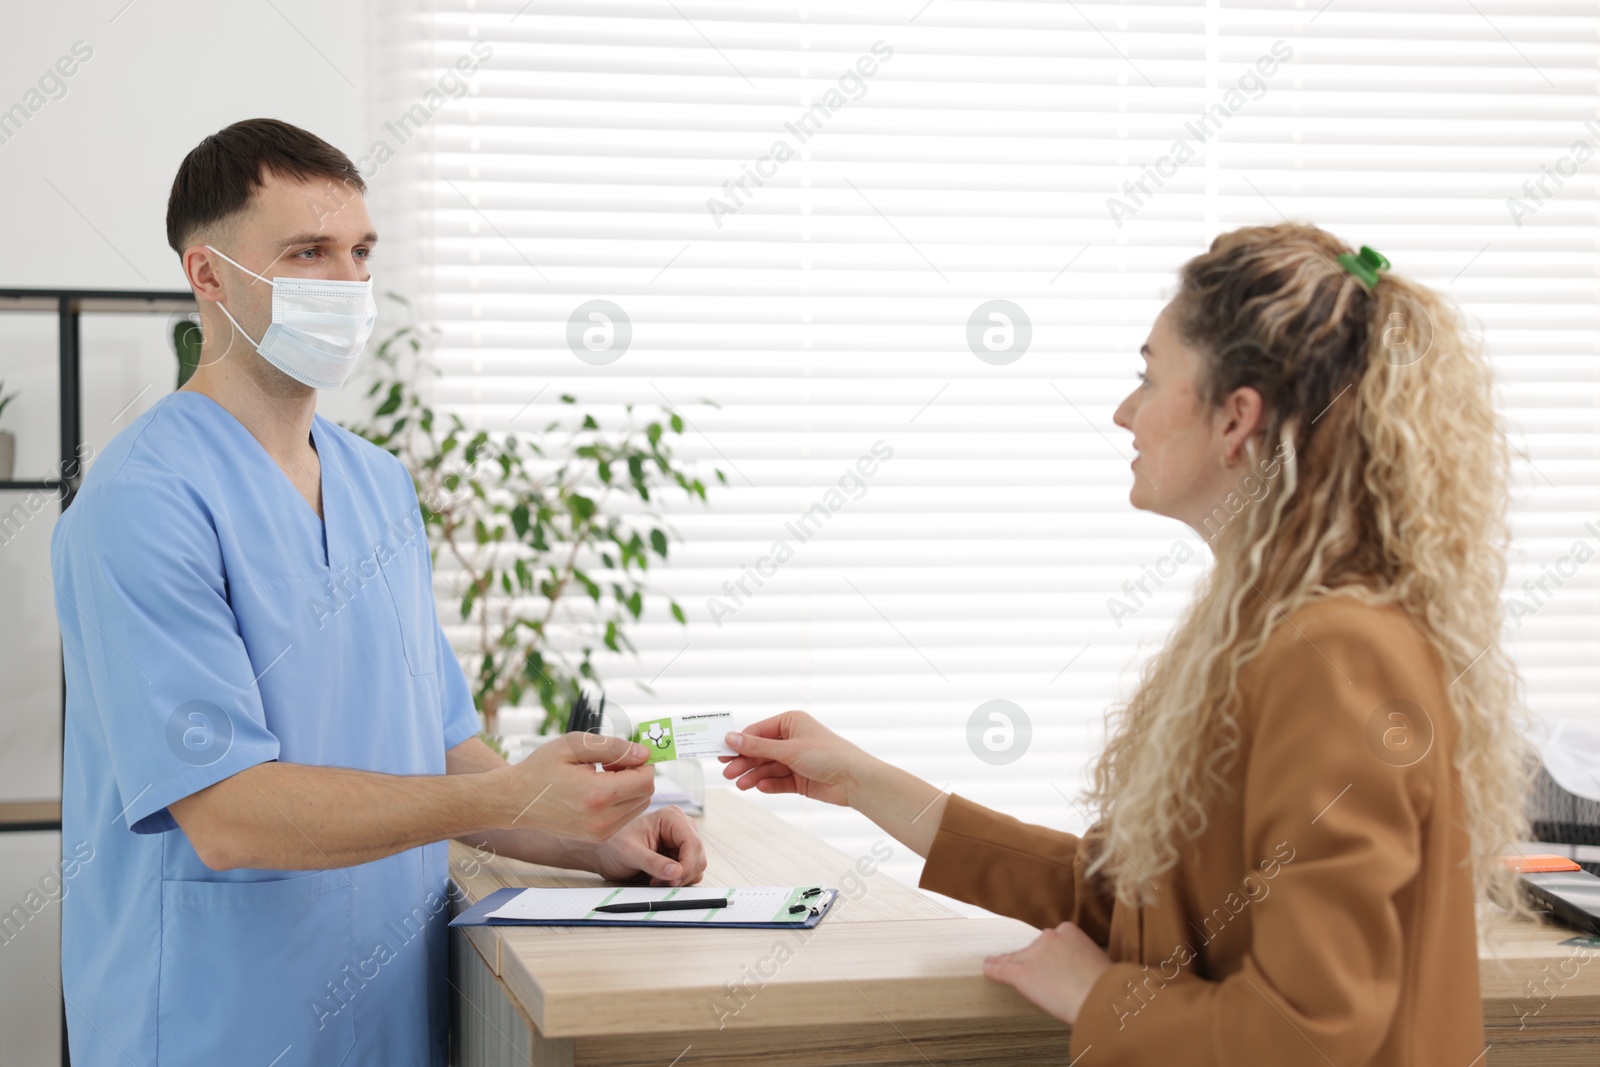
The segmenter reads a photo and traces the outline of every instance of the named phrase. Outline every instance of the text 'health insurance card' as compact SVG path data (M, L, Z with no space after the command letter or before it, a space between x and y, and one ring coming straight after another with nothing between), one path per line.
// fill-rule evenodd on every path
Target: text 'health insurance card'
M731 711L721 711L664 717L643 721L636 727L632 740L646 746L650 753L648 762L653 763L681 759L737 755L725 742L725 735L734 729Z

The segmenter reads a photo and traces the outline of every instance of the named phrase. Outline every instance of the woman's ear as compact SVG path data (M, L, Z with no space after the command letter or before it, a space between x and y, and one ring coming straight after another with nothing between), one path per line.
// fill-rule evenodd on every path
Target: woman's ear
M1261 431L1264 419L1264 403L1258 391L1247 385L1233 391L1224 401L1219 416L1222 440L1222 454L1232 460L1245 453L1247 444Z

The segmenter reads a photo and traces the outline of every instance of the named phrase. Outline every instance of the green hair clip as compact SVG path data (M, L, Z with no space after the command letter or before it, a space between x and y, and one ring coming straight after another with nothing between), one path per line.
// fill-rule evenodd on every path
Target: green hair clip
M1362 281L1369 291L1375 287L1379 279L1379 273L1390 269L1390 262L1386 257L1367 246L1362 246L1358 254L1342 254L1337 257L1338 262L1348 274Z

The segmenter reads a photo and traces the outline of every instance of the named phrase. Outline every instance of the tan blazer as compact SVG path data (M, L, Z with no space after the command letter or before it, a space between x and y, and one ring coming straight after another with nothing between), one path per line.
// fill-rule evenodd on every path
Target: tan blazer
M1025 824L952 795L922 875L920 886L1044 927L1072 920L1106 948L1114 964L1091 988L1072 1033L1070 1051L1076 1066L1263 1067L1281 1064L1344 1067L1469 1067L1484 1051L1474 901L1458 777L1451 758L1455 734L1441 661L1401 608L1374 609L1347 597L1333 597L1298 610L1240 675L1242 745L1230 775L1233 797L1215 808L1208 828L1158 884L1157 903L1140 909L1114 903L1097 883L1086 883L1078 836Z

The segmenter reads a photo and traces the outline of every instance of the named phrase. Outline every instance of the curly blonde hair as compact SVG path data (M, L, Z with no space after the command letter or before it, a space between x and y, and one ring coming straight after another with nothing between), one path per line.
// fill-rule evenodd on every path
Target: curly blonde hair
M1181 845L1204 832L1210 802L1239 749L1236 682L1282 620L1309 601L1337 592L1404 608L1443 659L1459 739L1454 752L1471 840L1475 882L1491 899L1517 907L1512 874L1496 857L1528 837L1523 804L1530 773L1517 672L1500 645L1506 563L1509 456L1505 435L1493 408L1491 371L1450 304L1422 285L1387 272L1370 290L1340 267L1336 257L1353 250L1316 227L1287 223L1227 232L1182 268L1174 309L1182 338L1202 354L1201 399L1215 405L1245 385L1262 394L1264 424L1253 453L1278 450L1284 467L1261 499L1212 539L1216 560L1165 646L1146 663L1134 695L1110 713L1108 745L1094 766L1089 794L1105 836L1089 867L1127 904L1149 903L1154 879L1177 864Z

